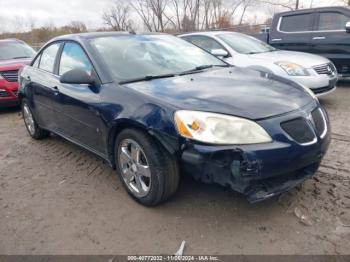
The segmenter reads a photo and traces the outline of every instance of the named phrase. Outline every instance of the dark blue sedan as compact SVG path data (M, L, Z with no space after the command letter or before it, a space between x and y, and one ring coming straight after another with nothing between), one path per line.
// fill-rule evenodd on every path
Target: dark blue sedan
M64 36L52 40L40 50L30 66L26 66L20 74L20 96L25 124L30 135L35 139L45 138L52 132L102 157L116 169L127 192L140 203L151 206L167 199L177 191L181 173L190 174L196 179L208 183L215 183L229 187L245 195L252 202L260 201L282 193L313 176L327 150L330 139L329 122L327 114L318 101L305 87L273 75L232 67L206 52L178 38L163 34L89 33Z

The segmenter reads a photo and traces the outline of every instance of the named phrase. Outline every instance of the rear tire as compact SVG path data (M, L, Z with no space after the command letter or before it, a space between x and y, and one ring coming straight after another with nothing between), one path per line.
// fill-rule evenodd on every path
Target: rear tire
M165 149L146 133L135 129L125 129L117 136L115 144L115 152L116 168L123 185L132 198L138 202L146 206L154 206L170 198L177 190L179 182L179 175L178 164L176 158L168 153Z
M39 127L39 126L35 120L31 110L26 99L23 99L21 104L22 114L26 128L28 132L31 137L37 140L45 138L49 136L50 134L49 132Z

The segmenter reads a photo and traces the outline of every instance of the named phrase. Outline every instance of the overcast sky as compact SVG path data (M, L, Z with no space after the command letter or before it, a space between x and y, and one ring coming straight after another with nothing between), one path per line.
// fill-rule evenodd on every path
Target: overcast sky
M66 25L71 21L76 20L84 22L90 28L95 28L103 26L103 22L101 19L102 12L116 0L0 0L0 32L18 31L15 25L20 25L21 20L26 23L30 20L34 21L36 27L51 24L58 26ZM251 8L248 12L248 18L252 19L255 15L259 22L271 14L271 10L257 10L257 8ZM331 3L333 4L340 0L314 0L313 2L315 6L326 5ZM301 0L301 4L308 7L311 0Z

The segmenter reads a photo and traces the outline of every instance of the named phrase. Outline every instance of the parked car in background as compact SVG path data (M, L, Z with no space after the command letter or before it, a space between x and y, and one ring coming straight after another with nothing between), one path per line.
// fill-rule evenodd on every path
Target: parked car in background
M179 169L186 171L195 178L207 183L216 183L227 186L244 194L253 202L263 200L282 193L313 176L327 150L330 141L329 122L326 112L310 90L296 83L277 76L231 66L201 49L177 37L161 34L149 34L109 33L92 33L63 36L52 40L42 48L30 66L25 66L20 75L20 96L25 125L30 135L36 139L45 138L51 131L99 155L115 167L127 192L139 202L145 205L155 205L167 199L176 192L180 178Z
M13 106L19 105L18 96L18 73L21 68L25 65L30 64L31 60L34 56L35 52L32 48L22 41L15 39L8 39L6 40L0 40L0 107L4 107Z
M322 8L307 9L280 13L275 15L272 22L269 33L254 35L260 39L265 41L276 48L280 49L307 52L323 56L331 60L335 65L340 76L345 78L350 76L350 7L324 7Z
M318 96L327 94L335 90L338 78L336 69L332 62L323 57L305 53L279 50L251 36L239 33L223 31L214 31L210 32L204 32L192 33L178 36L223 59L230 64L240 67L245 67L261 71L268 73L272 73L299 83L311 89Z

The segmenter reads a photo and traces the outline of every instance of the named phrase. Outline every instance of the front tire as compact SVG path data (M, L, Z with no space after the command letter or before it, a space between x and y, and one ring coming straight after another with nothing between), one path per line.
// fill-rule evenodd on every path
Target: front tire
M124 129L117 137L115 144L115 155L117 171L126 190L136 201L146 206L154 206L166 200L174 194L177 190L179 182L179 176L178 165L175 157L170 155L165 149L147 134L141 131L134 129Z
M31 137L38 140L41 139L48 137L50 133L47 131L39 127L39 126L35 120L31 110L26 99L23 99L21 104L22 114L26 128L28 132Z

